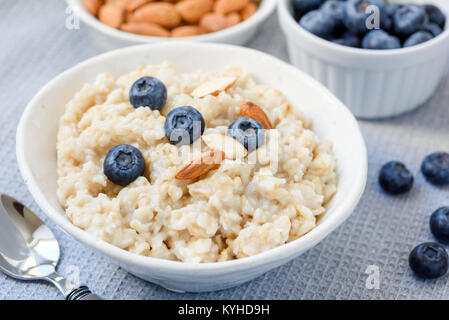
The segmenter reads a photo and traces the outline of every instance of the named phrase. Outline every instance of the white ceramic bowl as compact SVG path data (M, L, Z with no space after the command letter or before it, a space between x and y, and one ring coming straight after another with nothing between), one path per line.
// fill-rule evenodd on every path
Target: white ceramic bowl
M285 263L306 251L325 238L349 216L358 202L365 187L367 171L367 156L364 142L356 120L347 108L322 85L297 69L271 56L251 49L219 44L207 44L182 42L135 46L106 53L88 60L62 73L42 88L25 109L17 130L17 158L23 178L37 204L52 221L75 238L104 254L125 269L139 277L177 291L208 291L222 289L237 285L254 278L269 270ZM64 106L85 82L92 82L98 73L107 72L117 75L133 70L139 65L160 63L165 60L171 61L180 72L188 72L201 68L220 70L229 65L242 66L254 75L256 80L282 91L294 107L299 108L314 121L313 128L320 138L333 140L339 176L338 190L328 206L328 211L320 220L316 228L304 236L290 243L248 258L224 262L199 264L185 263L140 256L118 248L96 238L70 223L56 197L57 184L56 161L56 137L59 120L64 111Z
M179 41L184 39L174 38L169 38L153 37L134 34L122 31L108 26L102 23L95 17L88 13L82 4L82 0L65 0L73 10L76 15L85 23L93 29L91 34L98 45L105 49L110 49L139 44L150 43L154 43L168 41ZM240 23L232 27L216 32L203 35L185 38L186 41L215 42L239 45L245 44L254 36L262 22L266 20L276 8L276 0L263 0L259 8L255 14L247 20Z
M315 36L299 26L292 16L291 0L278 0L278 12L280 23L287 40L290 59L291 63L312 76L326 86L359 118L381 118L397 115L416 108L428 100L436 89L446 69L449 56L449 18L446 26L446 30L439 36L429 41L414 47L391 50L368 50L341 46ZM391 0L391 2L402 3L433 4L437 5L449 16L449 1L433 0Z

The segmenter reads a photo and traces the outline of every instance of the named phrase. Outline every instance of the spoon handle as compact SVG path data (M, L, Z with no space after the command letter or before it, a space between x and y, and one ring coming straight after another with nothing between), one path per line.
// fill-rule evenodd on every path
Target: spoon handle
M103 299L95 294L93 294L87 286L81 286L75 289L74 289L66 296L66 300L103 300Z

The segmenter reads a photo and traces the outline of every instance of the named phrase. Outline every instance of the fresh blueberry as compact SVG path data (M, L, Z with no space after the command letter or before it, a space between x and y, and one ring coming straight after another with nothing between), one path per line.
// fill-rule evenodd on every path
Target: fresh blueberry
M395 32L399 37L406 38L418 31L428 22L428 19L425 11L422 6L414 5L406 5L395 12L393 21L394 23L394 28Z
M373 12L367 11L368 7L373 5L378 7L379 11L380 17L384 16L385 1L381 0L347 0L344 7L343 16L344 17L343 21L348 30L352 33L358 35L362 35L369 31L367 25L368 18L372 16Z
M389 3L385 5L383 12L380 18L380 23L381 29L390 33L393 33L394 30L393 25L393 18L396 11L400 6L397 4L391 3Z
M390 35L386 32L382 30L372 30L365 35L362 41L362 47L366 49L394 49L402 47L400 41L397 37Z
M409 47L417 45L425 42L433 38L433 36L431 33L424 31L419 31L413 34L404 42L403 47Z
M429 22L423 26L422 31L425 31L430 33L435 37L442 33L442 29L435 23Z
M300 20L299 23L303 28L319 37L326 39L330 39L332 36L332 34L337 26L337 21L331 16L320 10L313 10L304 15Z
M382 166L379 175L379 184L387 193L395 195L400 194L407 192L412 188L414 179L413 176L403 163L395 161L391 161Z
M332 42L342 45L347 46L359 48L361 47L361 40L359 37L352 34L348 32L344 32L342 36L340 38L332 40Z
M295 14L301 16L311 11L319 8L325 0L292 0L292 3Z
M437 243L428 242L430 243L423 243L415 247L411 252L409 256L409 265L416 275L422 278L426 278L431 279L440 277L446 274L448 269L448 261L449 259L444 247Z
M441 207L432 213L430 221L430 227L431 231L437 240L444 243L449 243L449 207Z
M333 17L335 20L335 28L341 29L344 28L343 19L344 2L336 0L328 0L320 7L320 11L321 11L327 15Z
M201 136L205 129L205 122L200 112L191 106L182 106L184 107L179 107L172 110L168 113L164 126L166 135L170 142L177 145L182 145L191 144Z
M243 145L250 152L258 148L264 144L265 135L264 132L264 128L261 123L251 118L245 117L240 117L231 124L228 129L227 135L235 139Z
M449 154L444 152L437 152L427 156L423 161L421 166L421 170L427 180L433 184L438 185L449 185Z
M104 162L104 173L110 181L121 186L125 186L129 184L139 177L143 175L145 170L145 161L141 152L136 148L132 146L123 144L124 145L119 145L111 149L106 156Z
M167 98L167 90L165 86L159 79L152 77L143 77L139 79L131 86L129 94L131 104L136 108L139 107L148 107L154 110L159 110L165 105Z
M424 9L428 16L430 22L435 23L442 29L444 28L445 24L446 18L444 14L439 8L434 5L426 5L425 4Z

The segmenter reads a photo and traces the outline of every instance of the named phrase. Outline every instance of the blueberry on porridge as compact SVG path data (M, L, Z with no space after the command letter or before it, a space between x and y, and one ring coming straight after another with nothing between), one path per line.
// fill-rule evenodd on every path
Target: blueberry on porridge
M140 255L185 262L199 263L225 261L251 256L295 240L312 230L336 191L337 185L336 163L330 142L319 139L312 129L312 122L299 111L301 106L294 108L280 91L259 83L246 71L237 67L229 67L220 71L198 70L186 73L179 73L170 62L157 65L147 65L117 77L107 73L98 75L95 81L83 85L67 104L60 122L57 143L58 197L68 217L73 224L98 238L118 247ZM170 142L171 132L177 129L185 129L188 143ZM227 133L234 127L240 130L237 135ZM200 124L199 131L195 131L195 122Z

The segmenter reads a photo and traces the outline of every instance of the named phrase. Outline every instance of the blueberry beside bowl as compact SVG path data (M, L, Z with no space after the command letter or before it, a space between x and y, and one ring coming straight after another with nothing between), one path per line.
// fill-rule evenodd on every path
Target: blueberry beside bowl
M335 43L355 47L361 47L365 49L394 49L413 46L427 41L441 34L444 28L446 19L445 15L437 6L409 4L400 5L386 2L386 0L292 0L294 14L300 26L317 36ZM348 33L359 40L347 42Z

